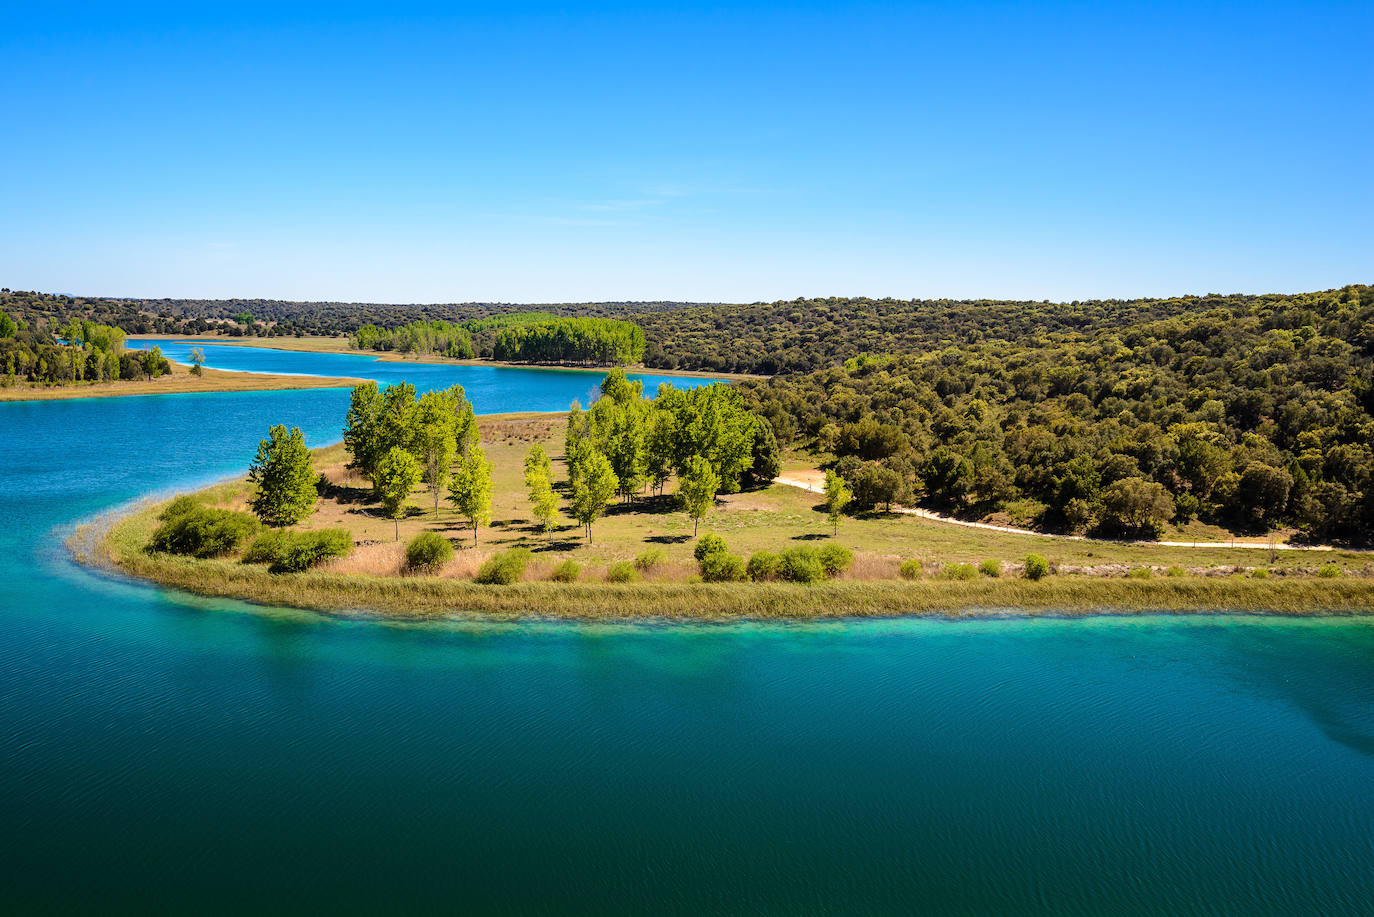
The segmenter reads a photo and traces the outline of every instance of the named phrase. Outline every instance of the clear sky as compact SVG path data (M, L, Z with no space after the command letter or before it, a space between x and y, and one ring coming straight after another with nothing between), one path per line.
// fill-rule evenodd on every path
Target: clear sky
M0 286L90 295L411 301L758 300L831 295L1061 299L1216 292L1289 292L1374 281L1374 2L1351 3L706 3L324 4L114 4L0 4Z

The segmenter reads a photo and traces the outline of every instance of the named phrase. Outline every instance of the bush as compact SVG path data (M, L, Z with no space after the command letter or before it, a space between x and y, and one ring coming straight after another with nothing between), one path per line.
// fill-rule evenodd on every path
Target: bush
M151 546L155 551L206 558L225 555L238 549L262 528L256 517L247 513L215 508L197 507L172 516L153 532Z
M1126 578L1137 579L1149 579L1153 577L1153 572L1151 568L1147 567L1138 567L1129 570L1126 574Z
M1165 575L1169 577L1180 577L1186 575L1186 570L1180 566L1174 565L1167 568Z
M1029 554L1025 559L1023 571L1024 577L1033 581L1038 581L1050 573L1050 564L1046 558L1037 554Z
M815 548L802 545L788 548L779 556L778 575L784 580L800 583L812 583L824 578L825 572Z
M777 554L765 550L757 552L749 558L746 569L748 575L751 580L758 581L773 579L778 575L779 559Z
M630 561L618 561L609 566L606 576L606 581L613 583L632 583L641 579L640 573Z
M422 532L410 541L406 549L406 566L412 570L421 570L436 571L451 559L454 552L453 547L449 540L434 532Z
M167 521L195 510L202 506L201 500L192 495L183 494L176 497L162 510L158 517L160 521Z
M483 563L476 574L475 581L480 584L508 585L517 582L522 578L531 555L527 549L516 548L494 555Z
M551 575L552 581L568 583L577 581L581 573L581 566L576 562L570 559L563 561L555 567Z
M978 574L977 570L972 564L966 563L950 563L944 565L941 572L942 577L947 579L954 580L966 581L975 579Z
M634 561L634 567L641 572L647 572L656 568L661 565L665 558L665 552L659 548L651 548L639 554Z
M901 563L899 569L899 574L903 579L910 580L918 580L923 576L924 570L922 562L917 559L908 559Z
M242 559L246 563L270 563L269 570L274 573L301 572L327 559L346 556L352 551L353 544L351 536L347 530L339 528L300 532L276 530L263 533L250 544Z
M736 582L745 580L747 576L747 565L743 557L723 552L708 554L700 563L700 571L703 582Z
M1342 571L1340 567L1332 562L1324 565L1317 571L1317 575L1324 578L1335 578L1342 576Z
M981 574L993 578L1000 577L1003 571L1002 563L998 560L994 559L985 559L979 565L978 569Z
M721 537L712 533L708 533L700 538L694 549L694 557L699 563L711 553L723 553L727 551L726 543Z
M819 550L818 559L828 578L841 574L849 569L853 561L853 552L848 548L835 544L827 544Z
M1249 576L1252 578L1261 579L1265 579L1269 578L1270 574L1268 570L1264 568L1257 568L1250 571Z

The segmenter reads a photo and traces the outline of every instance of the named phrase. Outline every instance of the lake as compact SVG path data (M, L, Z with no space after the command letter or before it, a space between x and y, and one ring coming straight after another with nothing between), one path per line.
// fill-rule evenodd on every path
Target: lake
M1220 616L956 621L928 620L719 626L391 624L187 597L73 565L60 541L75 522L147 493L187 488L243 470L270 423L300 425L312 446L337 440L349 393L330 389L0 403L0 736L1 876L5 911L244 910L543 912L1074 914L1374 914L1374 622L1352 619L1292 620ZM213 348L211 367L410 379L422 388L463 383L480 412L559 409L593 392L596 374L373 362L369 357Z

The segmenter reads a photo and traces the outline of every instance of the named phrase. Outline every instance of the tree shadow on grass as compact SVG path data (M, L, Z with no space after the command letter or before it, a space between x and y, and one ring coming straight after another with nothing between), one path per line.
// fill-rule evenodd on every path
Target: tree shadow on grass
M693 536L685 534L681 535L659 535L646 537L645 541L650 543L665 544L680 544L690 540Z
M792 536L792 540L807 541L825 540L831 538L832 536L828 534L818 533L807 533L809 534L804 534Z

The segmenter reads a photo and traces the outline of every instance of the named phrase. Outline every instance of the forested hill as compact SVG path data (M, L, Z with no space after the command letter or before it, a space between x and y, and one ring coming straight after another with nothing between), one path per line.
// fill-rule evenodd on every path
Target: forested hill
M1081 340L1103 329L1117 329L1166 318L1218 314L1242 316L1274 309L1302 312L1346 293L1338 290L1296 295L1215 295L1152 299L1090 301L1066 303L984 300L908 300L853 298L806 299L765 304L712 306L641 314L633 320L643 328L648 344L644 362L651 367L767 374L810 371L837 364L861 353L912 354L948 346L997 340L1023 345L1053 340ZM1351 287L1349 295L1358 296L1360 287Z
M840 366L742 384L749 399L773 425L779 440L834 455L862 505L909 501L976 517L1003 514L1014 522L1054 530L1146 535L1165 524L1199 518L1254 532L1292 526L1313 539L1369 543L1374 536L1374 287L1354 286L1298 296L1225 297L1122 304L1073 309L1049 306L1021 318L994 310L1010 327L980 323L973 310L955 309L945 318L931 311L902 331L885 331L851 313L866 330L846 335L832 308L829 330L797 352L830 355L839 340L910 341L907 354L852 357ZM765 354L780 348L767 324L743 327L734 345L744 354ZM1118 325L1103 317L1133 312L1146 320Z

